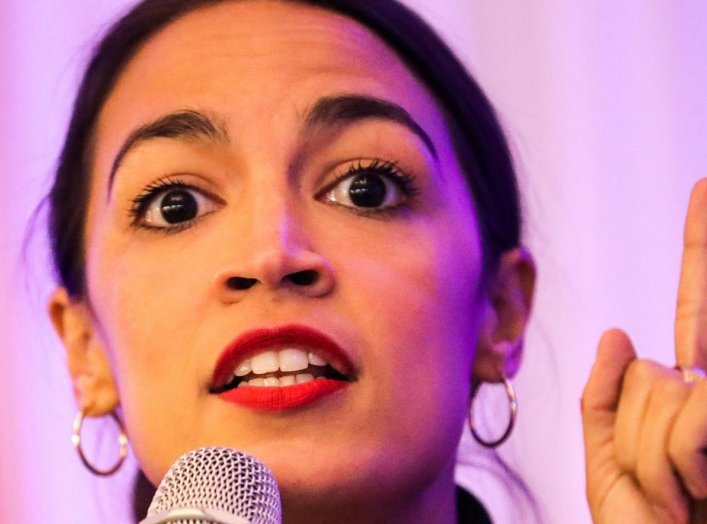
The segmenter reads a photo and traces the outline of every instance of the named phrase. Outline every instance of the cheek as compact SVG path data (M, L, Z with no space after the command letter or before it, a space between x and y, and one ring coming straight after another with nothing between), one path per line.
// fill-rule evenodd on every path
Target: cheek
M113 242L108 235L105 243L96 247L101 257L89 258L87 269L88 287L91 301L98 324L98 332L112 366L132 444L138 456L150 456L144 465L164 462L168 464L174 459L164 428L169 426L171 435L190 435L189 426L195 423L194 417L185 417L184 413L198 413L197 405L204 392L200 390L203 378L199 374L203 367L194 349L204 342L199 338L212 331L199 329L209 315L206 306L204 257L191 250L176 250L177 256L169 256L156 250L131 248L129 244ZM174 444L186 450L197 446L184 441ZM170 451L163 460L159 459L160 450ZM158 481L163 470L155 475Z
M376 386L376 404L382 411L395 414L408 429L416 431L433 419L449 428L448 435L457 435L468 404L472 364L483 309L478 295L481 261L481 252L473 221L466 214L464 220L422 221L388 236L383 250L381 239L372 236L355 239L356 251L348 250L346 259L342 259L339 282L341 293L366 342L366 374ZM331 251L344 251L344 245Z
M474 237L461 237L451 242L435 228L436 235L418 234L413 244L388 251L389 262L382 261L370 270L373 294L370 300L360 304L361 316L358 320L370 328L369 339L379 346L368 348L367 378L373 385L371 402L379 416L374 418L390 442L383 446L393 458L391 467L398 468L401 476L424 478L438 474L440 465L453 463L468 409L471 383L471 372L482 310L477 295L479 278ZM425 456L423 464L401 456Z
M194 326L195 312L199 309L203 294L197 292L197 285L203 287L203 259L191 250L176 250L170 253L154 249L133 249L128 245L117 244L117 248L106 244L101 257L89 266L88 282L97 316L111 333L106 333L113 359L136 360L151 357L147 348L168 346L170 350L184 355L183 348L175 346L183 332ZM182 332L174 332L177 326Z

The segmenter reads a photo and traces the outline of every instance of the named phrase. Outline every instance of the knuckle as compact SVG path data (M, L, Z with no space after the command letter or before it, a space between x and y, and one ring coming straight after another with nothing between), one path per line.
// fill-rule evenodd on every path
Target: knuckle
M628 383L645 383L654 380L659 373L660 366L656 363L647 359L639 359L632 362L626 373L625 378Z
M587 407L590 402L590 399L588 391L588 385L585 385L582 391L580 398L580 403L581 411L584 412L586 407Z
M672 372L661 377L657 380L654 386L653 396L659 401L671 401L683 399L686 397L689 392L688 386L681 379L677 372Z
M676 307L677 309L677 318L680 319L684 318L688 315L688 311L691 311L694 307L695 301L694 297L691 292L685 289L679 289L678 292Z
M624 389L643 389L654 381L664 373L665 368L657 363L647 359L638 359L631 363L624 377Z

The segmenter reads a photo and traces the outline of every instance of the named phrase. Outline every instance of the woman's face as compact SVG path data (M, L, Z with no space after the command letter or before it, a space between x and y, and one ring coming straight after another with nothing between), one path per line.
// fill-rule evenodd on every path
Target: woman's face
M110 361L131 443L146 474L156 484L181 453L205 445L229 446L255 455L273 469L286 496L369 497L392 490L409 495L451 475L469 396L471 367L485 302L479 292L481 251L472 204L441 113L433 98L393 52L358 23L324 10L278 2L229 2L184 16L151 39L130 62L101 111L96 133L87 232L87 296L96 338ZM253 382L224 394L215 392L248 357L261 376L246 374L246 380L292 375L270 387ZM332 369L315 365L299 372L267 371L273 359L286 369L300 367L303 351L328 361ZM320 380L327 387L285 385L312 371L335 378Z

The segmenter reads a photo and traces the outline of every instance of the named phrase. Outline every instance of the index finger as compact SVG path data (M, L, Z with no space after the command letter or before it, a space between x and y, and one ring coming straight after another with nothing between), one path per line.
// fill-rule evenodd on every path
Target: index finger
M697 366L703 369L707 368L707 178L703 178L695 184L691 193L684 230L684 245L676 313L675 328L676 364L683 367Z

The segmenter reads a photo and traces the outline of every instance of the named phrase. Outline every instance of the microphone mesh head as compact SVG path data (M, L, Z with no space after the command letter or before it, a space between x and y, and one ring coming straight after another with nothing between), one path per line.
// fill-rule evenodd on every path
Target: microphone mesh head
M159 486L148 511L148 517L159 513L177 508L198 508L224 511L247 520L253 524L281 524L281 508L278 488L272 473L265 465L248 455L229 448L207 447L190 451L179 458L164 477ZM188 519L176 521L180 524L206 524L203 520Z

